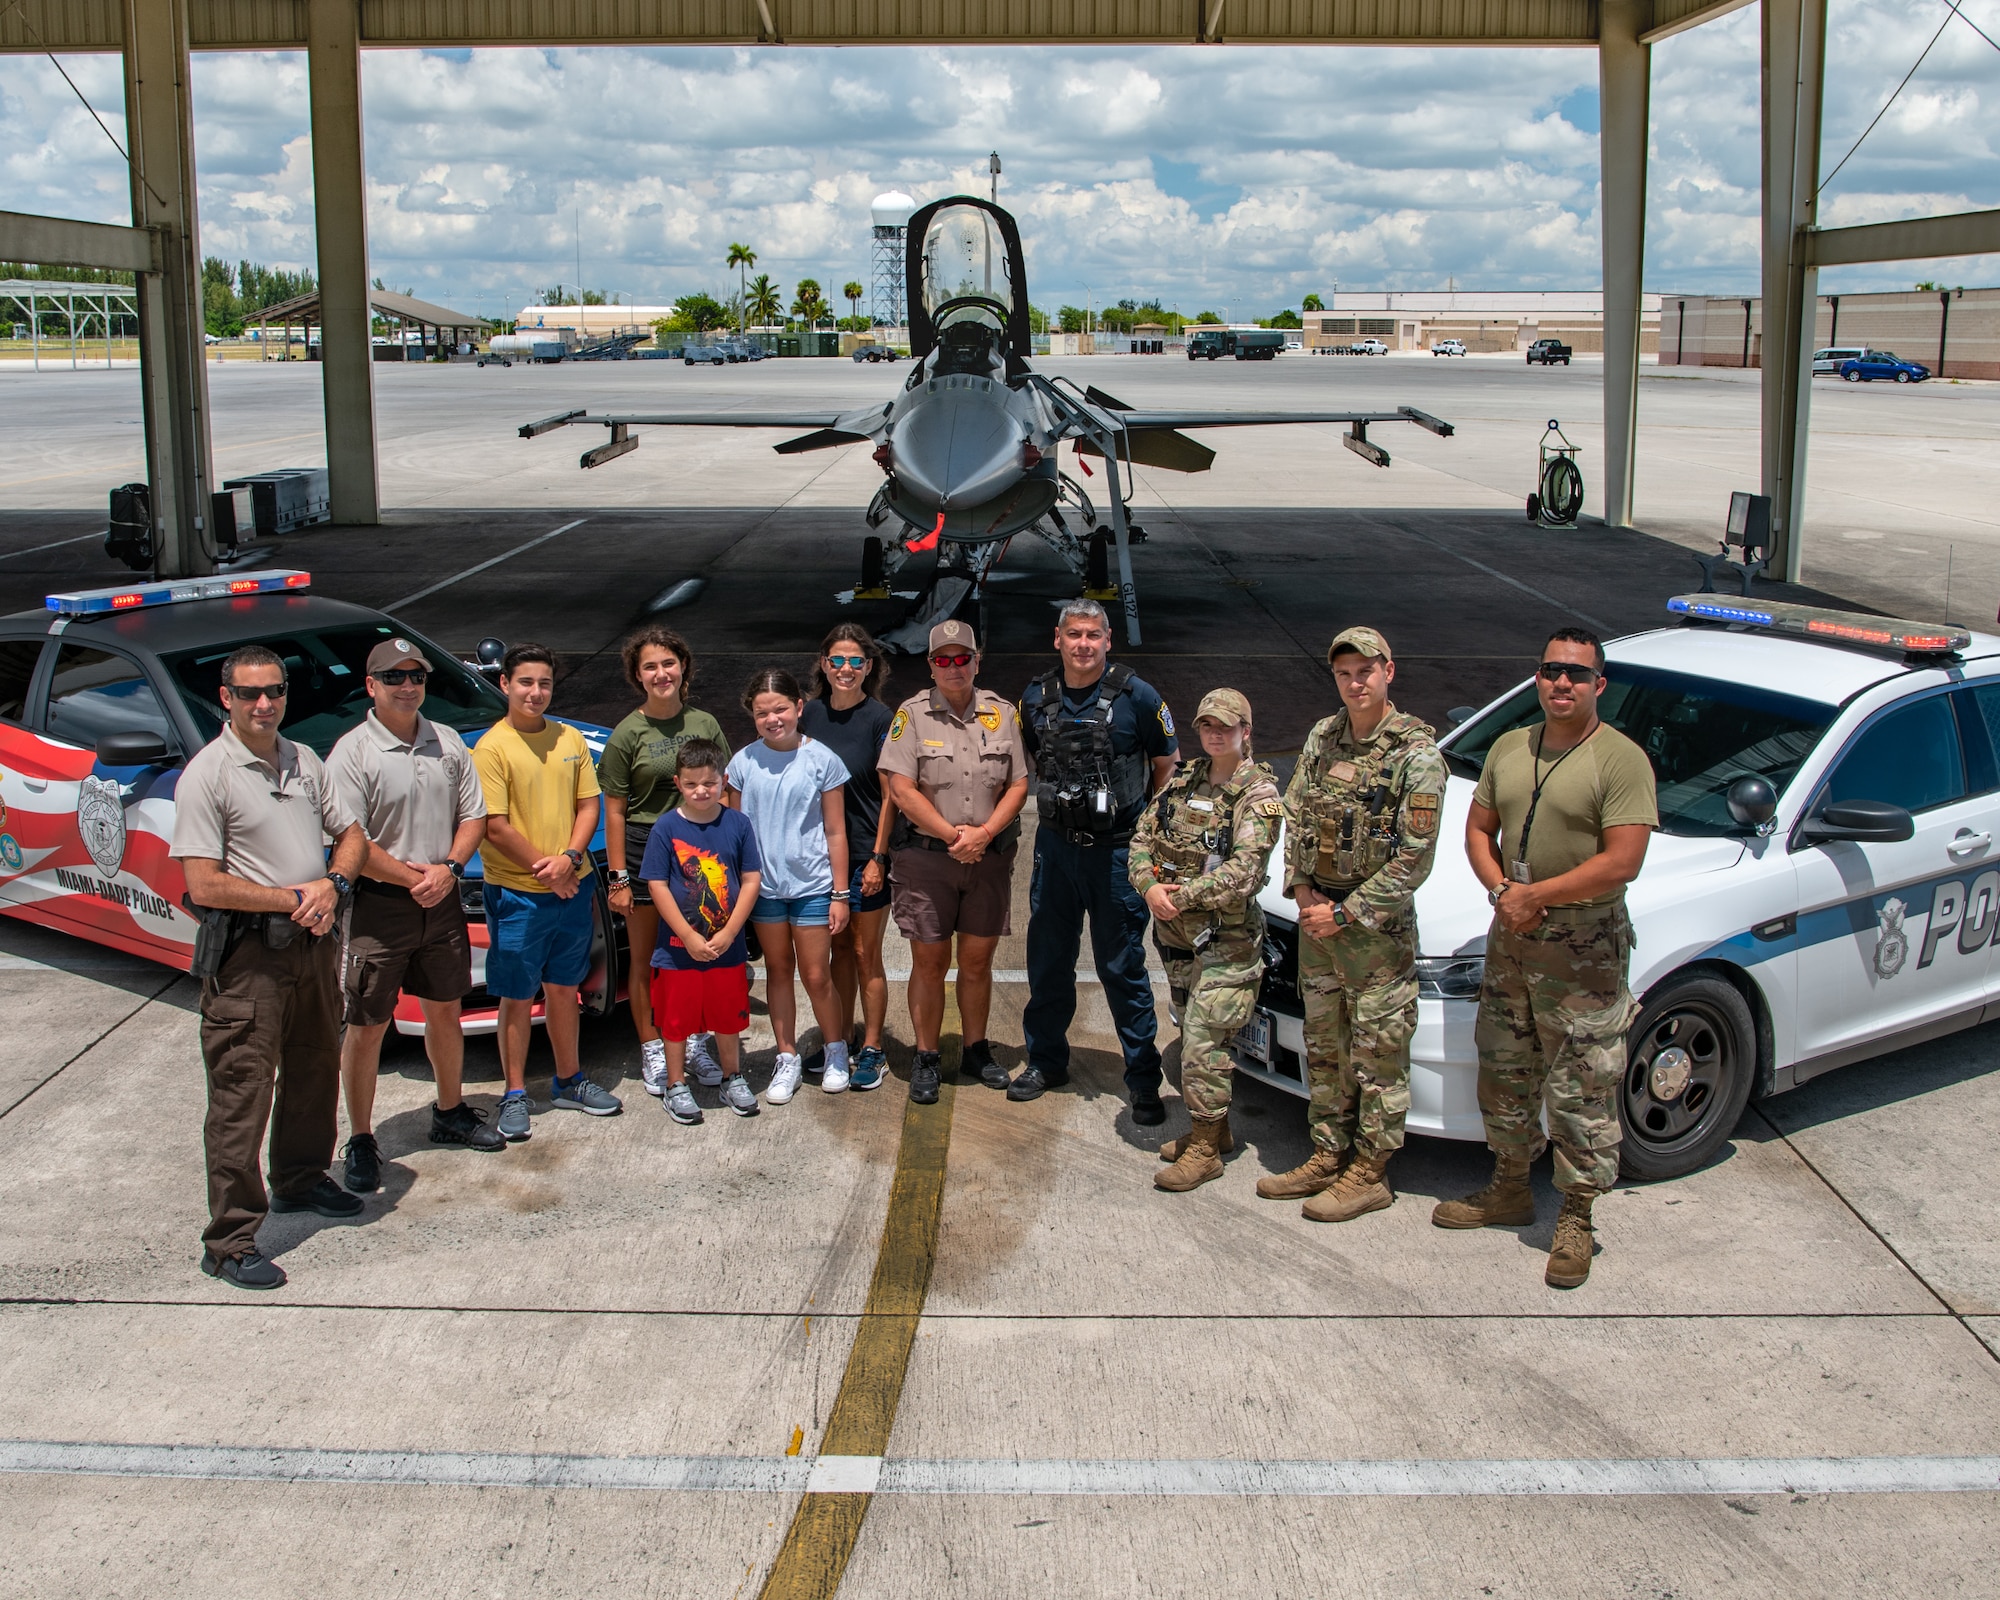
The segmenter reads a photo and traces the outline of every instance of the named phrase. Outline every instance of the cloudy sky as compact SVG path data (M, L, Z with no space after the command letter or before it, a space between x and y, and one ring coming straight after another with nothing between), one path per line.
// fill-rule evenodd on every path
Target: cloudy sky
M1352 288L1595 287L1599 281L1595 56L1590 51L1121 49L1096 51L775 49L371 52L364 57L372 264L391 285L489 315L520 304L536 286L576 282L579 241L584 283L642 303L731 284L721 262L729 240L749 242L780 281L865 279L867 201L891 185L924 199L985 184L986 151L1003 153L1002 199L1020 213L1037 303L1158 295L1169 305L1260 316L1334 284ZM1758 224L1758 14L1754 6L1655 47L1647 286L1658 291L1755 292ZM312 265L312 198L303 57L295 55L197 55L196 132L204 252L289 267ZM1896 104L1825 191L1826 226L2000 205L2000 52L1953 20ZM45 58L0 57L0 208L115 220L128 215L123 162ZM1833 0L1823 172L1846 153L1949 12L1942 0ZM1822 282L1837 289L1905 287L1917 277L2000 283L2000 257L1970 261L1843 269ZM122 100L115 58L70 57L64 65L122 139ZM2000 39L2000 0L1961 0L1967 16Z

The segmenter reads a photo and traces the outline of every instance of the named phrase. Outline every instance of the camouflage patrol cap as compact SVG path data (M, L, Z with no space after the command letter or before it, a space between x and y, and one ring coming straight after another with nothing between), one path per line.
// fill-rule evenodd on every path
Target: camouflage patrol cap
M952 619L940 623L933 627L928 637L928 653L933 654L944 648L955 648L977 653L976 638L970 625L960 620Z
M1391 652L1385 639L1377 630L1367 627L1353 627L1343 631L1335 637L1329 647L1327 658L1330 666L1336 656L1344 650L1351 650L1368 657L1392 659Z
M1226 726L1250 725L1252 721L1251 709L1247 698L1233 689L1219 688L1205 695L1199 705L1195 720L1209 719Z

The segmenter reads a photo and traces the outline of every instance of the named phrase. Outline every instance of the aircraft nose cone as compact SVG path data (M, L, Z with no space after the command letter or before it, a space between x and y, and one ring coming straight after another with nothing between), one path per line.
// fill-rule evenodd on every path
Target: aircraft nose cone
M982 389L942 388L909 409L894 429L892 449L898 483L919 502L944 510L967 508L995 498L1019 479L1024 470L1024 434L999 395Z

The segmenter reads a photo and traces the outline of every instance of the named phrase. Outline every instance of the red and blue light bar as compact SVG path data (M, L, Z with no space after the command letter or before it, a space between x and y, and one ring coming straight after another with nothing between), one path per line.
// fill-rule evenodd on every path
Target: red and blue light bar
M54 594L45 597L46 610L60 615L79 616L115 613L183 602L308 589L312 581L308 572L294 569L270 569L259 571Z
M1968 648L1972 640L1968 631L1944 624L1876 616L1794 604L1735 601L1713 595L1695 594L1671 598L1667 603L1668 611L1701 620L1745 624L1795 636L1885 648L1918 654L1953 654Z

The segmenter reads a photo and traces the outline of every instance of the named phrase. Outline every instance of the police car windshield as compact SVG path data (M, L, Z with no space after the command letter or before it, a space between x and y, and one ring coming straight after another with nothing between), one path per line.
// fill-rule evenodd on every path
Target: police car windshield
M283 658L289 689L282 733L325 757L340 737L363 720L371 707L364 685L366 656L382 639L398 635L399 630L387 623L361 623L232 643L161 656L166 669L206 740L220 733L224 718L218 695L222 662L240 644L259 643ZM432 664L422 714L465 735L485 730L507 712L499 691L429 640L416 639Z
M1726 791L1739 777L1763 775L1780 795L1837 714L1837 707L1740 685L1612 661L1599 707L1601 718L1644 748L1655 770L1662 832L1706 838L1744 832L1727 811ZM1540 722L1542 711L1532 683L1453 735L1443 749L1455 774L1476 780L1490 746L1504 733Z

